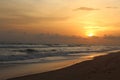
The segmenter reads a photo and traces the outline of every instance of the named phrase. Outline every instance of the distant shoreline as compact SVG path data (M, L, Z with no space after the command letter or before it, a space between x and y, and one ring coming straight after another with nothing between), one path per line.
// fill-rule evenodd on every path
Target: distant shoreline
M7 80L119 80L120 78L119 76L120 72L120 68L119 70L120 65L119 60L120 62L120 52L112 52L114 53L109 53L111 54L96 57L92 60L84 61L80 63L74 65L66 68L54 71L47 72L38 74L30 75L22 77L21 77L10 79Z

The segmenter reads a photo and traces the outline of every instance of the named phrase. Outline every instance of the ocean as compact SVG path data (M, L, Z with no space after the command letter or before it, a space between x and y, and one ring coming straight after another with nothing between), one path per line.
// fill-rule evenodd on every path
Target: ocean
M104 55L104 54L120 50L120 46L104 46L98 45L100 46L94 45L75 45L57 44L43 44L39 45L25 44L1 44L0 47L0 80L7 80L5 79L16 77L28 75L45 72L60 69L69 66L70 66L79 62L86 60L90 57L91 57L95 57L90 55L96 54L95 55L95 56L98 55L98 56L102 54ZM88 55L89 57L87 57Z
M88 55L92 53L108 52L109 51L119 50L120 48L120 46L98 46L82 45L69 45L61 44L57 44L49 45L51 44L37 45L28 45L24 44L20 45L11 44L7 45L5 44L3 45L4 44L0 45L0 64L19 64L36 63L45 63L57 61L68 60L79 58L79 57Z

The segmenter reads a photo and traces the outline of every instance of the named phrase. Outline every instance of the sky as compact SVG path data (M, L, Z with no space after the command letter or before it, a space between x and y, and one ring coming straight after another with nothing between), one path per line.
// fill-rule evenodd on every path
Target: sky
M30 34L36 34L45 33L56 34L67 35L72 36L72 35L85 37L90 36L101 36L99 37L106 35L119 36L120 34L120 19L119 21L120 15L120 0L0 0L0 35L4 36L4 35L8 36L11 34L21 34L25 33Z

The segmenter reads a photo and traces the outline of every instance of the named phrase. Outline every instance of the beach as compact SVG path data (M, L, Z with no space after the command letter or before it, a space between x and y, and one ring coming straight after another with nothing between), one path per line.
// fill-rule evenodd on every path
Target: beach
M36 74L20 77L9 79L7 80L119 80L120 78L119 76L120 72L120 62L119 64L120 58L120 52L115 52L105 55L98 56L92 59L93 60L88 60L78 63L75 64L71 66L61 69L55 70L53 71L47 72Z
M82 56L78 59L69 60L57 61L45 63L38 63L24 64L4 64L0 65L0 73L1 71L0 76L0 80L5 80L7 79L16 77L29 75L41 73L52 71L53 71L67 67L74 65L83 61L89 60L96 56L105 55L105 53L97 53L95 54L96 53L85 56Z
M62 69L76 64L87 60L92 60L94 57L102 55L105 55L112 52L118 52L120 50L119 46L88 46L82 45L84 46L74 45L75 46L67 45L24 45L16 45L10 44L12 45L0 45L0 80L4 80L13 78L23 76L31 75L35 74L48 72Z
M0 0L0 80L120 80L120 51L120 19L119 21L120 15L120 0Z

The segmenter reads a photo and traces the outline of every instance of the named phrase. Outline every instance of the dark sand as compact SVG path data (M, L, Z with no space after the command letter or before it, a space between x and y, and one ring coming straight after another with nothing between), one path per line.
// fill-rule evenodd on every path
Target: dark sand
M115 52L117 53L111 53L107 55L96 57L92 60L85 61L74 65L66 68L54 71L47 72L43 73L37 74L21 77L16 78L12 79L8 79L11 80L120 80L120 52Z

